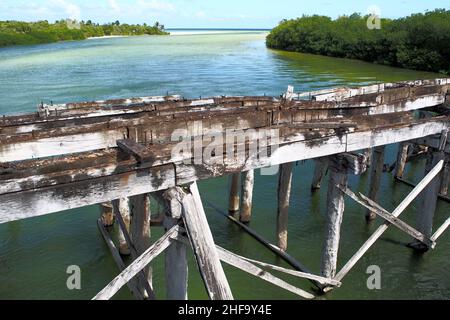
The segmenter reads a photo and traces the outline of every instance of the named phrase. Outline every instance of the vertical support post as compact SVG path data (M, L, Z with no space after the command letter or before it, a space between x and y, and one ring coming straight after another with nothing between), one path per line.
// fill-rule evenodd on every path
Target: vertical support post
M235 213L239 211L239 206L240 202L239 193L240 175L241 174L237 173L236 174L232 174L229 179L230 179L230 185L229 206L229 213Z
M424 234L427 237L431 239L433 227L433 220L437 203L439 190L441 186L441 182L443 174L443 169L436 177L435 177L422 192L419 199L419 203L417 213L417 230ZM444 151L447 140L447 131L445 130L442 132L438 150L428 148L427 160L425 170L425 176L441 161L445 159L445 155ZM426 251L430 249L426 244L416 241L414 241L408 245L418 251Z
M378 202L378 196L380 185L384 164L385 150L385 146L380 146L375 148L374 147L373 155L373 159L371 168L370 185L369 193L368 197L373 201ZM375 220L378 215L370 210L368 210L366 214L366 220L369 221Z
M367 167L371 167L372 165L372 161L373 149L371 148L367 148L369 149L365 149L363 154L366 158L367 163Z
M277 232L278 246L284 253L287 249L288 233L288 211L289 207L292 177L293 163L285 163L280 166L279 178L278 189L278 200L277 223Z
M124 222L125 226L129 233L130 227L130 212L129 199L127 198L123 198L118 200L118 206L119 212L114 212L114 216L121 215L122 219ZM120 254L123 255L127 256L131 254L131 250L128 245L126 238L121 228L119 227L118 231L119 249ZM114 210L114 206L113 206L113 212Z
M345 187L347 186L347 171L342 160L336 156L335 156L330 158L330 170L328 191L327 198L327 218L325 240L322 256L321 267L321 275L327 278L333 278L336 273L338 252L340 239L340 230L343 218L345 203L344 194L338 187L339 185Z
M398 178L402 178L404 174L404 170L406 165L408 155L408 151L410 146L410 144L406 142L403 142L399 144L399 148L398 150L396 164L395 173L395 177Z
M254 170L250 170L242 173L242 207L240 213L240 221L244 223L248 223L251 221L252 209L253 190L254 186Z
M175 241L165 250L165 270L166 292L166 296L168 300L188 300L188 274L187 247L182 241ZM163 197L166 201L166 205L167 209L164 221L164 227L166 232L181 222L182 214L181 198L176 189L170 189L164 193Z
M130 235L138 255L143 254L150 245L150 216L151 216L149 204L149 198L147 194L142 194L136 196L130 197L130 210L131 214ZM143 271L148 282L152 288L152 274L150 266L147 266ZM145 288L145 284L143 282L144 279L138 279L140 288Z
M113 225L114 223L114 217L112 205L111 203L107 202L108 203L104 203L100 204L101 220L103 224L104 227L108 227Z
M448 161L447 161L443 170L441 186L440 185L440 190L439 194L443 196L447 196L448 194L448 187L450 183L450 162Z
M195 256L206 288L209 296L213 300L233 300L233 296L229 285L221 264L219 256L214 241L204 210L196 182L189 186L189 195L181 191L184 195L182 199L183 213L183 220Z
M319 158L315 160L315 169L312 183L311 188L312 191L318 190L322 187L321 186L322 181L325 176L328 169L328 161L327 157L322 157L324 158Z

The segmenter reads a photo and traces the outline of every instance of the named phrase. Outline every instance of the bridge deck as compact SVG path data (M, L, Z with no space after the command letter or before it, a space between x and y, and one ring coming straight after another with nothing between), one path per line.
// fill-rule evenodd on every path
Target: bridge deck
M323 90L318 92L297 94L288 92L284 97L222 97L188 100L178 96L126 99L54 105L40 105L36 113L2 117L0 124L0 223L103 202L125 197L167 189L177 185L227 174L346 152L353 152L368 148L437 135L450 126L450 116L442 111L449 101L450 78L424 81L376 85L352 89L346 88ZM226 139L232 131L236 140L233 144L236 150L245 150L232 156L227 150ZM181 138L185 142L183 153L173 154ZM432 110L421 119L413 112L420 109ZM208 154L214 156L213 163L203 157ZM118 147L117 141L124 140L122 146Z

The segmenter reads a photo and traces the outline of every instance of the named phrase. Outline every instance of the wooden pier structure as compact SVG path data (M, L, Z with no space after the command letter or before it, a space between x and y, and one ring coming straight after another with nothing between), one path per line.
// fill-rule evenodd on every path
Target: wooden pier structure
M450 78L369 85L357 88L337 88L297 94L291 86L281 97L256 96L252 97L221 97L189 99L178 96L149 97L63 104L40 104L35 113L2 116L0 123L0 224L91 205L100 205L102 214L98 222L99 229L121 272L93 299L109 299L124 285L128 286L136 299L155 299L152 277L151 261L164 252L167 299L178 300L188 299L188 276L187 255L191 247L208 295L211 299L230 300L234 298L221 264L225 263L307 299L313 299L315 294L294 286L271 274L268 269L307 279L324 292L339 286L348 272L391 225L412 236L411 248L420 251L434 249L437 240L450 225L450 215L443 225L434 230L433 217L438 199L448 199L450 156ZM320 273L315 275L288 253L288 219L293 167L295 162L314 158L316 165L311 190L320 189L323 178L328 177L327 218ZM293 269L288 269L240 256L216 245L205 214L197 181L229 175L229 207L224 209L240 217L228 217L286 261ZM394 210L385 209L378 204L380 178L386 167L384 161L385 145L399 144L398 160L392 166L394 179L401 181L413 146L420 145L427 160L424 177ZM269 243L248 226L252 218L252 200L256 169L274 171L278 176L276 244ZM345 209L344 198L349 197L361 205L362 216L369 221L378 217L384 221L341 270L337 270L341 225ZM348 175L359 175L370 169L370 190L368 196L357 194L347 186ZM412 226L399 219L399 215L417 198L417 224ZM152 226L162 226L166 232L162 238L152 241L150 231ZM162 215L154 216L150 210L150 201L155 201L164 209ZM113 240L107 226L118 224L119 238ZM122 255L131 255L132 262L126 266Z

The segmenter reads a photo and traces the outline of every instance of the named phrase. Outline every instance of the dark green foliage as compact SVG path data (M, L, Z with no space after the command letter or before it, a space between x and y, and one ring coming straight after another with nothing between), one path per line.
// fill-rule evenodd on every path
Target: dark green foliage
M450 74L450 10L438 9L424 14L415 14L408 17L394 20L382 19L381 24L381 29L370 30L367 26L368 16L363 16L356 14L341 17L335 20L324 16L306 16L293 20L284 20L273 30L267 38L267 46L271 48L292 51L355 59L406 68Z
M113 23L103 25L95 24L91 21L76 23L78 22L67 20L61 20L51 24L47 21L31 22L33 23L14 21L0 21L0 47L15 45L25 45L56 42L58 41L77 40L83 40L89 37L95 37L109 35L160 35L167 34L164 29L164 26L157 22L154 26L147 26L147 24L139 25L120 24L119 20Z

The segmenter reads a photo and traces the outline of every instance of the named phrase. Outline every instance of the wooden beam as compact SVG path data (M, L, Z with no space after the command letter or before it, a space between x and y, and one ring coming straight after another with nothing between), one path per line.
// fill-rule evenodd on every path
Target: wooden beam
M390 226L390 222L386 222L378 228L355 254L342 268L334 278L336 281L341 281L345 276L378 239L388 228ZM424 189L439 173L442 169L444 162L440 161L430 172L416 187L401 203L392 213L393 217L398 217Z
M148 194L142 194L130 197L130 210L131 216L130 233L131 239L136 249L137 255L141 255L150 245L150 236L151 231L150 224L150 220L151 216L149 198ZM146 277L145 280L139 279L139 286L145 288L147 281L152 288L152 270L150 266L147 266L143 271Z
M112 297L126 284L133 278L143 269L155 258L160 254L168 247L170 246L173 240L172 239L177 237L180 230L179 226L175 226L168 232L150 247L140 256L135 260L124 270L115 278L102 290L92 299L95 300L108 300Z
M378 201L378 196L384 165L385 146L380 146L373 149L373 159L371 167L370 185L369 194L369 198L374 201ZM376 217L376 213L369 210L366 213L366 221L373 221Z
M277 234L278 246L282 252L287 250L288 236L288 214L290 198L292 179L292 172L294 163L281 164L279 172L278 193L278 199L277 222Z
M230 213L234 213L239 211L240 198L239 197L239 190L240 176L239 172L234 174L230 175L229 180L230 187L229 200L229 211Z
M403 177L406 164L408 157L408 151L411 144L406 142L403 142L399 144L399 148L398 150L396 163L395 170L395 177L397 178L401 178Z
M123 222L121 223L118 231L119 247L119 252L123 255L127 256L131 254L131 251L129 243L132 241L127 241L126 234L128 235L130 228L130 223L131 219L130 215L129 198L121 198L123 199L112 200L113 211L117 220Z
M450 225L450 216L438 229L433 235L431 238L431 240L435 243L438 238L443 234ZM432 247L434 250L435 245Z
M131 237L128 231L129 227L124 219L127 215L122 213L122 210L129 213L129 200L121 199L112 201L113 209L116 213L116 219L118 223L119 227L119 235L122 235L125 242L126 247L129 251L133 260L137 259L139 256L138 252L131 239ZM151 286L151 282L148 281L148 275L142 269L136 276L136 277L131 280L138 289L142 292L143 297L152 300L157 300L153 290Z
M182 199L183 215L183 221L201 274L210 299L215 300L233 300L233 296L226 277L221 265L218 253L216 249L211 231L208 224L196 182L187 187L190 193L185 193ZM178 192L184 192L180 188Z
M170 247L165 250L165 270L166 292L166 296L168 300L188 300L188 272L187 247L185 243L177 241L177 242L172 243ZM179 194L176 189L168 189L163 195L167 209L165 214L164 225L166 232L175 226L181 224L182 210Z
M138 143L134 140L130 139L124 139L120 140L117 140L117 145L119 149L127 153L136 158L136 159L139 163L151 161L154 156L150 151L150 150L143 145Z
M126 267L126 266L121 256L104 225L100 218L98 219L97 224L101 234L105 242L108 247L115 262L121 273ZM136 280L131 279L127 284L131 292L136 299L140 300L144 300L144 294L137 284Z
M241 190L242 196L242 202L240 214L240 221L244 223L249 223L251 220L253 203L252 202L253 198L254 178L255 173L253 169L242 173L242 186Z
M218 252L221 260L228 264L248 273L259 278L277 286L288 291L306 299L313 299L315 296L282 280L276 277L253 264L230 252L222 248L218 247Z
M361 194L358 196L348 188L340 187L343 192L355 201L363 206L367 209L376 214L399 229L413 237L419 241L425 244L430 246L434 246L433 242L427 237L423 234L398 218L393 216L392 214L380 206L369 198Z
M311 187L312 191L317 190L321 188L322 181L323 179L326 175L328 168L328 158L324 157L325 158L320 158L315 160L315 168L313 177L313 181Z

